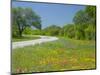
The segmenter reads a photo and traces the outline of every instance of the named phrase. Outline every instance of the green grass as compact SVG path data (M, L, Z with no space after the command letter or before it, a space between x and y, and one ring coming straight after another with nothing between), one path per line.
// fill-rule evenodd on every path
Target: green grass
M14 50L12 50L12 72L15 73L22 73L33 72L37 72L54 71L71 70L86 69L95 69L95 61L96 63L95 58L95 41L90 41L74 40L64 38L60 38L59 40L52 42L44 43L33 46L29 46L22 48L18 48Z
M12 38L12 42L24 41L37 39L41 37L33 36L23 36L21 37L14 37Z

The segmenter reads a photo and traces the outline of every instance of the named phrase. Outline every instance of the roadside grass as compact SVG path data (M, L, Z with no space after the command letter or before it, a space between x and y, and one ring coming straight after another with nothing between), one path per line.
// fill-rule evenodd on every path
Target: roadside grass
M14 37L12 38L12 42L24 41L37 39L41 37L35 36L23 36L21 37Z
M95 62L96 64L95 57L96 59L95 54L95 41L76 40L68 39L64 38L60 38L59 40L51 42L44 43L33 46L28 46L23 48L19 48L12 50L12 73L23 73L34 72L38 72L55 71L72 70L87 69L95 69L96 67Z

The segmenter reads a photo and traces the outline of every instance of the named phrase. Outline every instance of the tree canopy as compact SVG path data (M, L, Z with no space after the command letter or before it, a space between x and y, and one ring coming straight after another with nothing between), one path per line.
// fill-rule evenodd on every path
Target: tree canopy
M73 19L74 24L75 22L75 26L76 30L75 28L76 31L75 36L76 34L76 39L95 39L96 33L95 35L96 21L96 7L94 6L86 6L85 10L81 10L77 12Z
M40 16L38 16L31 8L27 8L17 7L16 8L12 8L12 13L13 25L15 25L11 27L17 27L13 29L17 29L17 31L18 31L16 35L20 36L21 38L22 34L23 30L24 31L26 27L30 27L33 26L38 29L41 29L41 21Z

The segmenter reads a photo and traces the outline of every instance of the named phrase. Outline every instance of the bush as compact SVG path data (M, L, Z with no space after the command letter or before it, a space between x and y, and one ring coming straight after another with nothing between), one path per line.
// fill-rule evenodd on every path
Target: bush
M23 31L23 35L24 34L32 35L33 33L33 29L29 27L25 27L27 28Z
M89 25L88 28L85 29L85 35L86 39L91 40L95 40L95 34L96 36L95 31L95 27L94 29L93 25Z

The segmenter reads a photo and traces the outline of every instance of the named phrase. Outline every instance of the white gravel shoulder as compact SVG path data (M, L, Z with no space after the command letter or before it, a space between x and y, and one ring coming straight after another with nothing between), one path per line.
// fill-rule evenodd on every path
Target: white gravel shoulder
M32 40L27 41L15 42L12 43L12 49L19 48L31 45L40 44L46 42L58 40L58 38L57 37L45 36L39 36L42 38L38 39Z

